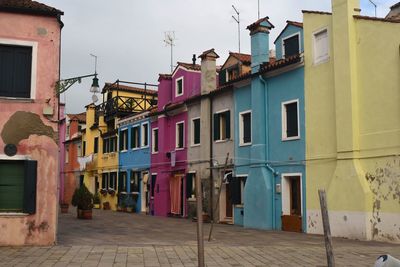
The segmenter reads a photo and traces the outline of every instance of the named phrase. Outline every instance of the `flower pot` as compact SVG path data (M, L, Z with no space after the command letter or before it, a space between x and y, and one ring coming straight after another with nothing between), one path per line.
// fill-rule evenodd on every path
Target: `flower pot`
M80 219L92 219L92 210L85 210L77 209L77 218Z
M103 209L106 210L110 210L110 203L108 202L104 202L103 205Z
M69 204L63 203L61 204L60 205L61 213L68 213Z
M128 213L132 213L134 211L133 208L134 207L127 207L126 210Z
M100 204L94 204L94 208L96 209L100 209Z

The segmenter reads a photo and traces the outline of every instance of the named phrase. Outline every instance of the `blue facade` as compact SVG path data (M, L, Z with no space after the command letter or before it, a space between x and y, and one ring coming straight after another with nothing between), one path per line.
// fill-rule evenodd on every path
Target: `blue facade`
M300 177L301 203L301 217L302 231L306 230L305 175L305 130L304 97L304 68L301 61L285 66L285 71L261 71L261 75L255 75L248 84L234 90L235 113L235 177L247 176L244 191L244 205L236 206L234 210L234 223L246 227L264 229L282 229L282 217L291 205L288 187L291 179ZM287 104L297 103L298 125L298 137L285 137L284 128ZM240 140L241 122L241 113L251 110L251 144L243 145ZM303 46L302 28L288 25L276 41L276 50L277 60L282 59L282 39L297 33L301 36L300 54ZM257 47L252 47L252 61L253 53L257 56L268 51L268 40L262 46L257 42ZM268 39L268 32L256 30L251 39ZM255 62L261 62L258 57Z
M299 35L299 48L302 53L304 50L303 28L296 26L288 24L285 28L274 42L275 45L276 57L277 60L283 59L284 51L283 44L283 40L289 37L293 36L297 34Z
M135 181L133 175L137 175L138 189L138 193L136 208L136 212L143 212L142 205L142 200L146 201L146 183L144 183L144 175L150 176L149 172L151 159L150 161L150 120L147 118L143 118L139 119L134 119L130 120L124 119L124 124L122 122L118 128L118 134L121 138L121 131L127 131L127 149L125 150L119 151L119 172L126 172L127 176L126 187L127 192L130 193L137 190L131 188ZM132 133L134 128L138 127L138 138L139 142L138 147L132 148ZM144 137L145 132L143 126L147 124L147 144L145 144ZM150 178L147 179L150 183Z

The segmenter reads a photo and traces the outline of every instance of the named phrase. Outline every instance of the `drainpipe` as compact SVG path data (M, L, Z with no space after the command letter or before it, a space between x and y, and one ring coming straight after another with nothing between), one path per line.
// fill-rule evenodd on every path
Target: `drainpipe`
M210 106L209 115L209 121L210 125L209 129L210 133L210 206L210 217L211 217L213 221L215 221L213 207L214 192L213 181L213 133L213 112L212 114L213 104L212 97L209 93L208 95L210 102L209 108Z
M273 194L272 201L273 209L272 220L272 225L274 230L276 227L275 217L276 217L275 195L275 177L278 173L268 164L270 158L269 153L269 129L266 134L266 151L265 156L266 154L266 166L269 171L271 171L272 175L272 196ZM266 105L268 108L268 100L269 100L267 87L267 83L263 78L261 74L259 74L259 78L260 80L264 85L264 90L266 98ZM269 114L268 110L266 110L266 115L268 119Z

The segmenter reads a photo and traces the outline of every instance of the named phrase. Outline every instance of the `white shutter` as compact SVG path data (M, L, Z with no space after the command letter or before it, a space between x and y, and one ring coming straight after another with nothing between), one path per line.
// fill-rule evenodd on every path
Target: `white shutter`
M314 34L314 63L319 63L328 59L329 55L329 46L328 33L326 29Z

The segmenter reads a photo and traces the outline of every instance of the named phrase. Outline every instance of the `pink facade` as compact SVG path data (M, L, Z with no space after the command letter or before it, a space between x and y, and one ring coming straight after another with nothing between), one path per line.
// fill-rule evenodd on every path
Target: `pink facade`
M58 99L55 93L55 85L59 77L61 23L60 18L62 12L35 2L28 8L24 6L25 1L14 1L15 6L0 2L0 46L2 50L2 61L5 57L3 51L15 49L27 49L30 53L29 65L30 78L26 97L9 97L14 93L8 80L0 85L0 184L10 178L10 166L23 166L21 170L16 168L20 173L18 177L23 182L22 193L20 187L11 194L9 190L0 193L0 245L50 245L55 243L56 239L58 196L59 166L58 141L59 137L58 120ZM14 77L14 70L1 77ZM16 149L16 155L6 148L11 148ZM8 195L7 199L3 196Z
M188 134L188 118L186 106L183 102L189 98L200 94L200 87L201 77L200 66L182 63L178 63L178 66L172 75L160 75L159 81L158 106L158 111L153 113L152 130L158 128L158 152L154 153L152 143L151 169L152 179L155 179L154 188L154 194L151 205L154 215L159 216L166 216L170 215L179 216L187 216L186 189L187 158ZM183 129L184 135L182 148L178 148L177 124L183 123ZM183 79L183 90L182 95L177 96L177 81ZM179 203L175 203L175 208L171 209L171 198L178 199ZM179 183L172 182L174 179L179 179ZM179 206L180 213L176 211L176 206Z

